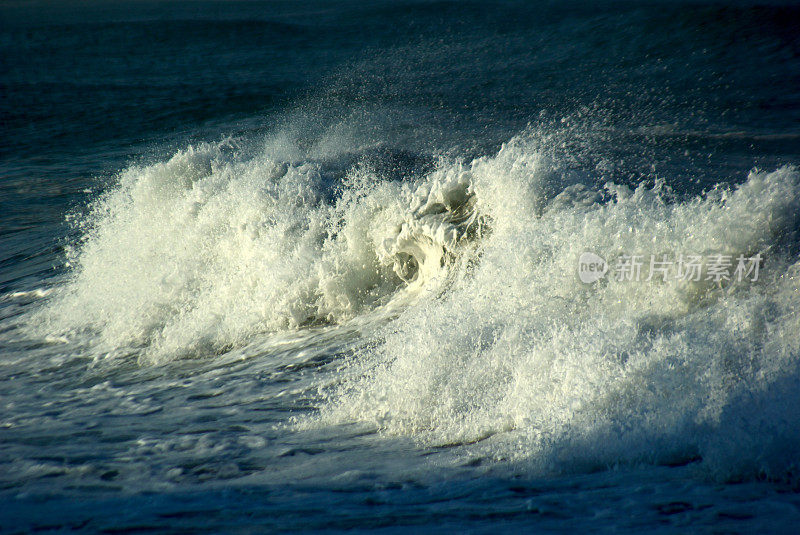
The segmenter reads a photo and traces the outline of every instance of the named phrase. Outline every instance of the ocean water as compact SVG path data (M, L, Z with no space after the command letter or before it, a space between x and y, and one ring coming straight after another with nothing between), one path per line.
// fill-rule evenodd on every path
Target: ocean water
M532 2L12 1L0 6L0 532L470 532L536 531L794 533L800 520L800 11L794 2Z

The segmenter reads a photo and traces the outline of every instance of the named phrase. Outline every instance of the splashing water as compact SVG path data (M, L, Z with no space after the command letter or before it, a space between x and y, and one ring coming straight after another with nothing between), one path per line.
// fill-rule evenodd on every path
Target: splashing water
M536 472L580 471L625 462L681 463L702 458L701 466L718 477L788 476L797 461L793 446L800 437L800 426L780 416L798 402L798 265L793 259L800 208L800 177L793 167L751 174L736 188L717 188L702 197L678 199L663 183L632 189L609 183L600 189L580 176L558 168L539 137L529 133L511 140L495 155L464 163L441 160L433 172L401 181L382 181L368 165L355 165L332 196L320 162L288 163L262 153L244 158L227 142L184 149L165 163L130 168L120 176L119 186L98 200L83 223L86 235L69 259L74 271L38 314L33 328L68 337L91 331L96 355L138 354L155 362L247 345L264 333L301 330L320 324L372 324L374 330L337 369L338 377L322 379L324 403L318 415L295 421L302 428L356 421L435 445L471 444L487 457L520 462ZM625 253L763 255L767 259L757 281L619 280L609 277L589 286L576 277L577 259L584 250L611 256Z

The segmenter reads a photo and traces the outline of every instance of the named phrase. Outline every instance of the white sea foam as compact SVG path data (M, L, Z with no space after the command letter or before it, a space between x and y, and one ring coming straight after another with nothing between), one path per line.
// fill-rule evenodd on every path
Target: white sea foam
M0 296L0 301L13 300L34 299L40 299L47 296L51 293L51 289L47 288L38 288L28 291L18 291L5 294Z
M517 460L538 471L585 470L623 462L686 462L700 457L705 471L724 478L756 476L786 477L799 460L800 422L791 414L800 401L800 266L791 252L800 216L800 175L789 166L770 173L754 172L736 190L718 189L704 197L678 203L662 185L632 189L607 184L608 203L595 202L600 194L575 183L553 197L550 185L558 178L534 145L520 138L505 146L497 156L472 162L470 173L477 211L492 222L475 254L479 261L456 275L446 294L427 298L408 308L379 336L383 343L365 348L341 369L348 379L331 392L320 419L324 422L366 421L391 434L410 435L432 444L463 444L484 440L477 448L491 458ZM579 255L586 250L611 255L622 253L765 254L768 259L759 281L721 285L708 281L602 281L592 286L580 283L576 271Z
M163 360L182 355L216 352L248 342L254 334L292 329L312 324L341 322L390 302L405 302L429 284L441 270L447 250L453 249L477 223L470 208L469 184L462 173L448 167L419 184L380 181L366 168L355 166L344 180L343 190L335 201L326 201L320 162L293 164L275 158L274 152L286 153L282 146L248 158L237 156L228 142L187 148L164 163L132 167L120 174L118 187L97 201L83 222L83 240L70 254L71 277L54 294L33 325L47 335L89 332L96 354L109 356L135 351L150 359Z
M702 457L701 467L724 478L762 474L784 478L798 461L799 422L790 416L800 401L800 269L795 250L800 209L800 174L792 167L752 173L737 189L716 189L700 199L678 200L661 182L633 190L613 183L598 191L586 178L561 170L540 139L528 134L508 142L496 155L467 163L443 162L429 175L405 182L384 181L366 166L354 166L331 201L319 162L289 163L269 150L244 158L225 143L202 145L182 151L165 163L130 168L121 174L118 187L98 201L85 221L85 238L69 258L74 270L66 283L55 289L32 324L51 336L75 336L88 331L96 355L136 353L155 360L218 352L247 343L262 333L300 329L311 324L365 321L376 311L392 309L363 341L362 347L324 387L321 413L299 425L314 426L357 421L433 444L467 444L493 458L514 460L540 471L584 470L622 462L683 462ZM610 258L620 254L763 254L767 259L757 282L617 281L609 277L589 286L577 278L578 257L587 250Z

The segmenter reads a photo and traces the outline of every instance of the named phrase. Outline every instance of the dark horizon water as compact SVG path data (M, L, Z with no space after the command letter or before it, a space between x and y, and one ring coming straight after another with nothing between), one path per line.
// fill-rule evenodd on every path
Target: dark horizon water
M800 262L800 9L794 1L524 2L133 1L5 1L0 11L0 532L232 532L353 530L491 532L527 528L545 531L790 532L800 519L797 473L800 435ZM661 258L730 257L765 258L757 279L681 280L676 261L664 280L615 280L613 263L625 254ZM593 285L579 281L578 258L584 251L602 256L613 270Z

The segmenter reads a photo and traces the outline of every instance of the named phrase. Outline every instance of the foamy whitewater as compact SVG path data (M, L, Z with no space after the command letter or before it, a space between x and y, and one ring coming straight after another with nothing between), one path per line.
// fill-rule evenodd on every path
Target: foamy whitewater
M142 366L230 351L272 333L298 332L322 325L365 330L352 355L336 364L336 378L310 382L309 389L321 387L320 415L296 421L302 428L363 421L388 434L404 435L435 445L482 443L470 452L502 461L522 461L535 472L588 470L627 462L684 463L697 459L697 468L723 480L744 477L792 478L799 457L800 423L784 417L800 402L800 278L800 266L794 258L800 210L800 175L794 167L752 172L738 188L718 188L699 198L678 199L661 183L630 188L609 183L600 191L555 168L534 132L510 140L497 154L464 163L440 161L430 175L387 182L363 165L351 168L337 195L328 195L318 164L282 162L272 149L241 159L232 141L186 148L165 162L124 170L117 187L97 200L81 226L84 240L69 254L70 272L30 321L33 331L62 343L79 345L96 360L136 356ZM605 279L595 285L582 284L577 275L578 256L588 250L608 255L638 252L749 255L760 253L767 259L757 281L686 281L674 276L636 281Z
M174 5L134 2L132 12L86 5L86 22L49 7L47 23L22 17L2 46L13 51L9 101L28 103L7 109L10 157L0 161L0 244L0 532L474 532L539 531L792 533L800 520L800 159L793 87L799 51L794 8L616 7L498 4L496 17L477 5L429 4L395 5L294 7L269 3ZM606 266L590 281L581 270L585 257ZM624 274L620 261L641 258L641 272ZM714 258L729 260L727 276L714 278ZM686 258L698 258L696 279L684 273ZM69 83L92 93L86 102ZM668 259L657 273L651 259ZM97 49L82 32L106 44ZM105 68L88 61L100 53Z

